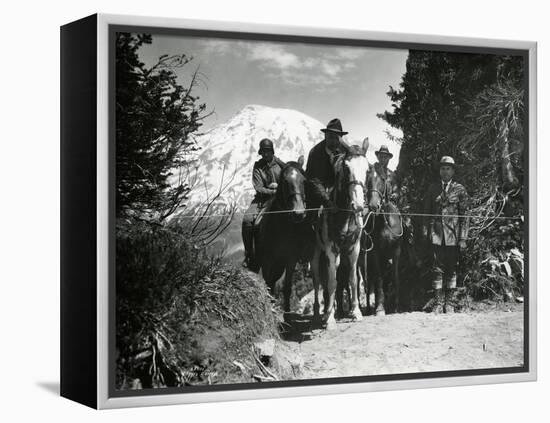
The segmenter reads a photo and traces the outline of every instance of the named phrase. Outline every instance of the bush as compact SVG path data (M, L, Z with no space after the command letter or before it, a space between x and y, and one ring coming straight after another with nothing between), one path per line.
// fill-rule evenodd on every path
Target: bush
M136 378L143 388L197 384L206 384L251 381L233 361L254 366L252 344L261 338L277 338L277 322L270 297L264 283L251 273L229 265L223 265L220 260L192 247L177 226L164 227L141 223L118 222L117 230L116 283L117 389L137 388Z
M465 279L464 283L468 295L475 300L491 299L496 300L507 300L523 295L523 242L522 238L523 232L523 223L518 221L508 222L496 222L476 237L476 243L471 243L471 247L465 255L464 266L470 271L465 271Z

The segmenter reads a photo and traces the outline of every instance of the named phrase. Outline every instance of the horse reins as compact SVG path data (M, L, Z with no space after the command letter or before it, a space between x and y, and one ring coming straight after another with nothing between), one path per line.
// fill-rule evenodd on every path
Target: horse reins
M398 238L402 236L404 232L404 229L402 216L399 215L399 219L401 228L401 232L400 234L396 234L392 229L387 216L385 212L383 215L384 220L387 225L389 232L396 237L398 237Z
M374 247L374 243L371 235L374 230L374 217L371 231L366 230L366 226L369 220L369 219L374 213L373 211L369 211L365 217L364 224L363 222L362 229L363 233L365 234L367 239L370 240L370 246L365 249L361 248L362 251L367 252L371 251ZM365 255L365 266L366 264L366 253Z

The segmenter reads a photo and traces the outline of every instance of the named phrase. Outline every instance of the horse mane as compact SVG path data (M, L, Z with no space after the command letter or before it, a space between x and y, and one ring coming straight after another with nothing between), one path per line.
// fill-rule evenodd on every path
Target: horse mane
M303 168L298 162L294 161L290 161L286 162L284 167L282 168L281 175L287 171L290 168L298 170L301 174L305 176L305 172Z

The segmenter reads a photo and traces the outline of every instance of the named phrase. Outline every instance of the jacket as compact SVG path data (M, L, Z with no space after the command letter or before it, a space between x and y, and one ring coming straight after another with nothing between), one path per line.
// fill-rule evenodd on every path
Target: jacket
M331 158L327 151L326 142L327 141L323 140L312 148L308 156L306 171L307 182L306 187L306 199L309 207L329 206L330 202L330 197L327 189L333 187L335 182L335 175L333 163ZM334 153L334 157L344 153L344 147L337 147Z
M393 194L398 195L398 186L395 172L389 169L386 169L386 172L384 172L380 163L376 162L374 165L374 169L381 178L385 180L386 184L385 193L389 201Z
M276 157L275 156L271 163L267 163L263 158L254 163L252 175L252 181L256 194L254 198L254 202L264 203L273 197L276 193L276 189L268 188L271 183L278 183L280 175L285 163Z
M442 182L440 181L430 186L424 202L424 214L443 215L441 216L425 216L424 221L428 233L428 237L434 245L457 246L459 241L466 240L468 236L469 222L468 217L457 217L460 216L465 216L468 210L469 197L464 187L455 181L451 181L445 193L443 190Z

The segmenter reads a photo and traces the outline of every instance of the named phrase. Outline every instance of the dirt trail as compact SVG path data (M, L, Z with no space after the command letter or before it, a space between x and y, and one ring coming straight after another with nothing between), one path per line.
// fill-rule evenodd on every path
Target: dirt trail
M419 312L386 315L381 317L367 316L360 323L344 319L339 321L335 331L313 329L310 317L295 315L288 316L289 329L285 336L287 345L300 355L303 361L301 378L316 378L455 370L509 367L521 366L523 362L523 310L517 307L513 309L437 315Z

